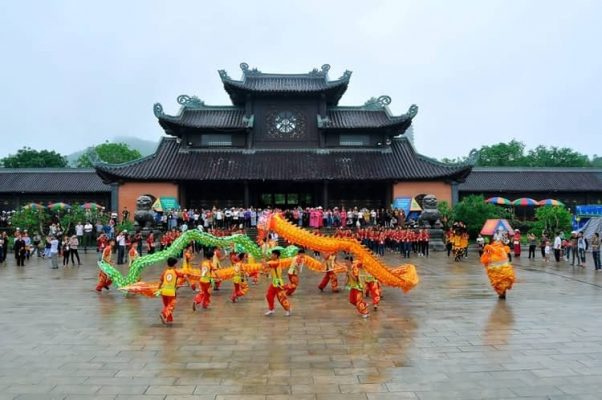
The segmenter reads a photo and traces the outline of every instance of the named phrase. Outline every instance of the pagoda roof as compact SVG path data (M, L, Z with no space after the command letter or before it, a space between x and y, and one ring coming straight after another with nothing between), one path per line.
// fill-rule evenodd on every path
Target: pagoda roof
M254 116L246 117L244 108L232 106L211 106L207 105L196 96L181 95L177 97L177 101L181 106L177 115L168 115L163 112L163 108L160 103L156 103L153 108L154 113L162 127L170 134L177 134L173 128L184 127L182 128L213 129L226 129L239 130L253 127Z
M111 192L111 187L103 182L96 173L95 169L57 168L0 168L0 193L107 193Z
M524 192L528 193L541 192L574 192L578 191L595 192L602 192L602 169L596 168L569 168L529 167L475 167L465 182L458 185L458 191L465 192L479 193L486 192Z
M323 129L374 129L390 127L398 127L404 131L409 127L418 111L418 107L415 104L410 107L407 113L399 116L392 115L388 107L391 101L390 96L381 96L378 98L373 98L367 101L363 106L355 107L346 106L332 107L327 110L326 116L322 116L318 115L318 126Z
M157 150L153 155L131 162L119 165L99 164L95 165L97 172L105 182L124 180L153 181L183 181L200 180L205 181L270 180L304 181L321 180L356 180L360 179L404 181L419 180L464 180L473 167L469 165L449 164L441 163L418 154L410 142L404 138L394 139L390 145L378 148L294 149L267 149L263 150L225 149L190 149L180 146L174 138L164 137Z
M347 71L337 80L328 80L328 72L331 66L325 63L320 70L316 68L307 73L291 74L263 73L256 68L252 69L245 63L240 64L243 74L240 80L232 79L224 69L218 71L227 92L235 105L245 104L247 94L265 95L270 94L309 95L323 93L326 97L327 104L336 105L346 90L351 76L351 71Z

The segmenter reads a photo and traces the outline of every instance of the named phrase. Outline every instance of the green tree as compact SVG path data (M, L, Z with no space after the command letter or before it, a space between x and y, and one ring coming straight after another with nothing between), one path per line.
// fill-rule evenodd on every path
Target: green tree
M526 166L541 167L585 167L592 166L588 156L577 152L569 148L547 147L541 145L532 150L529 150L528 155L525 159L527 162Z
M602 157L599 156L595 154L592 157L591 163L591 167L598 168L602 168Z
M571 222L571 215L569 211L563 207L548 206L537 208L535 216L536 220L532 227L531 232L537 235L541 235L544 231L553 236L558 231L570 232L572 227Z
M524 153L525 145L522 143L514 139L507 143L500 143L489 146L482 146L478 153L476 162L478 166L526 166Z
M126 143L111 143L107 142L87 149L85 153L77 160L77 167L82 168L89 168L93 166L93 160L97 160L111 164L119 164L141 158L141 153L135 149L131 149Z
M453 219L456 221L463 221L466 225L470 236L474 237L479 233L487 219L498 218L509 218L511 215L510 211L502 207L487 203L485 201L483 196L472 195L464 198L453 207Z
M32 149L28 147L24 147L15 154L2 158L0 161L5 168L62 168L67 167L68 163L67 162L66 157L54 151L42 150L40 151Z
M447 201L440 201L437 207L440 214L441 215L440 220L443 225L444 229L448 229L453 223L453 209L452 209Z
M29 208L23 208L11 217L11 225L13 229L19 228L22 230L28 230L31 236L35 231L40 232L41 236L44 232L44 228L49 220L49 216L46 210L36 210Z

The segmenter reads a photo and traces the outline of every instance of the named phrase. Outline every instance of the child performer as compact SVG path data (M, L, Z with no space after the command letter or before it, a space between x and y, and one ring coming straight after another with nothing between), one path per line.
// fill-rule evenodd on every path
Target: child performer
M325 268L326 272L324 277L318 287L322 292L330 280L333 294L338 292L338 283L337 276L334 270L335 266L336 253L325 253Z
M245 255L244 253L239 253L241 254L231 256L231 260L234 271L234 275L232 279L233 285L233 290L232 294L230 298L233 303L235 303L239 297L245 296L244 295L243 287L245 274L242 266Z
M360 277L365 285L365 292L366 296L371 298L374 311L377 311L378 309L381 298L381 291L380 282L370 274L362 268Z
M207 309L210 304L211 300L211 286L213 271L212 259L214 255L212 250L206 249L204 252L205 260L203 260L200 270L201 270L200 277L200 291L195 297L193 301L192 306L193 311L197 311L196 310L197 305L201 304L204 309Z
M286 317L291 315L291 306L288 300L284 289L284 285L282 277L282 269L280 259L280 250L272 250L271 255L271 259L267 262L264 261L264 265L268 270L269 276L272 278L266 294L266 298L268 305L268 311L264 314L267 316L274 314L274 298L277 297L279 302L286 312L285 313Z
M347 287L350 291L349 296L349 302L356 307L357 310L363 318L367 318L369 314L368 308L363 299L363 292L364 288L360 279L360 272L363 268L361 262L353 262L353 258L350 256L345 257L345 262L347 269Z
M212 264L213 271L214 271L221 268L221 262L225 257L225 255L223 255L223 252L220 248L216 248L213 253ZM219 291L222 281L219 279L214 279L213 282L213 287L215 291Z
M139 254L137 250L138 242L134 241L130 243L130 248L128 252L128 265L131 269L131 267L133 263L139 256Z
M249 273L248 276L252 281L254 285L258 284L259 275L259 271L256 271ZM246 254L245 257L247 259L246 263L256 263L255 259L254 258L251 254ZM245 283L246 286L248 291L248 286L246 282Z
M173 323L173 313L176 303L176 296L177 282L178 278L186 276L174 268L178 261L174 256L167 259L167 264L160 278L159 294L161 295L163 303L163 308L160 314L161 321L166 325Z
M192 273L192 266L191 264L193 256L193 242L190 242L186 248L183 254L182 272L184 275L188 275ZM196 284L193 280L189 278L190 286L193 291L197 290L196 289ZM179 283L181 286L183 278L181 278Z
M515 280L514 271L508 260L509 247L503 245L500 241L496 241L492 244L489 244L484 247L484 252L480 260L485 267L492 286L496 291L500 299L506 299L506 290L510 290Z
M302 272L305 260L305 249L300 249L297 255L292 262L288 270L288 274L289 282L285 287L286 295L291 296L295 292L297 287L299 283L299 274Z
M100 270L98 276L98 282L96 287L96 291L101 293L103 288L109 291L109 287L112 283L112 281L109 277L104 271ZM111 259L112 251L115 245L115 240L111 239L108 244L102 251L102 256L101 260L108 264L113 265L113 263Z

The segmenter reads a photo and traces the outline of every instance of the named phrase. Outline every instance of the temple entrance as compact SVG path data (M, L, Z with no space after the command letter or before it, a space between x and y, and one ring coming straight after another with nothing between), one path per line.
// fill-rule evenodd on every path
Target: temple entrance
M296 207L314 207L321 206L325 208L339 207L352 208L385 208L390 205L392 184L388 182L307 182L282 181L264 182L251 181L246 182L189 182L181 185L183 200L180 202L188 208L205 208L246 207L251 206L262 209L267 207L284 209Z
M250 190L250 199L251 205L255 205L260 208L267 208L267 207L283 209L297 207L312 207L321 202L320 193L321 187L319 183L296 182L258 182L249 184Z

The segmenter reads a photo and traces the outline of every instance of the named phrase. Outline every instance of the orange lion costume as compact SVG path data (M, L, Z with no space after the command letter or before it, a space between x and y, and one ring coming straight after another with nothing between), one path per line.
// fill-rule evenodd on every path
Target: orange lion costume
M485 246L483 254L480 259L481 262L485 267L492 286L498 294L500 299L505 299L507 290L511 289L515 279L514 271L509 261L507 256L510 251L509 247L503 245L500 241L496 241L493 243Z

